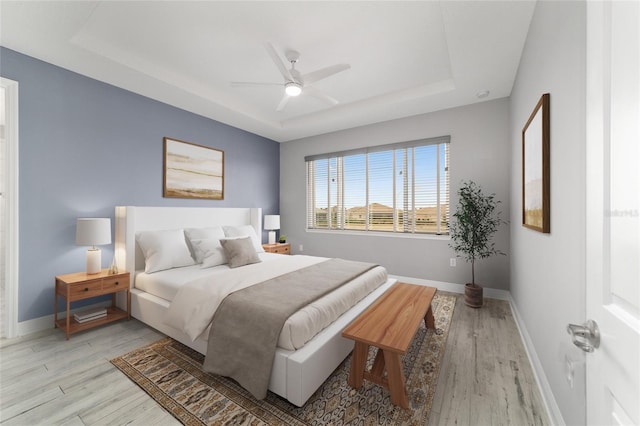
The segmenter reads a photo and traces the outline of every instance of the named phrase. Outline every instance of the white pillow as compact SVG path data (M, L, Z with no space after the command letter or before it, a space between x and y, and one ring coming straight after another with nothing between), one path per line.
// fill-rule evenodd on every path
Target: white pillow
M249 225L245 225L241 226L224 226L223 229L226 237L250 237L253 243L254 247L258 253L264 252L261 242L261 240L257 235L253 226Z
M202 269L220 265L227 263L227 258L219 239L190 239L190 242L198 260L202 263Z
M150 273L173 268L192 265L195 263L190 253L186 243L183 230L142 231L136 234L136 238L145 258L145 272Z
M188 228L184 230L185 234L187 237L197 263L203 263L205 251L198 249L194 246L194 240L214 240L220 248L219 240L226 237L221 227L212 227L210 228ZM200 244L201 248L203 247L201 242Z

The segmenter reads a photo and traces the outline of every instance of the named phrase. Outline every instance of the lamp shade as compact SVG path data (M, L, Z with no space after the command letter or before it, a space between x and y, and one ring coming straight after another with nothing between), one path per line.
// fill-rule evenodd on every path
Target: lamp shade
M87 246L103 245L111 243L111 222L110 218L77 218L76 235L76 245Z
M280 228L280 216L278 215L265 215L264 229L267 230L279 230Z

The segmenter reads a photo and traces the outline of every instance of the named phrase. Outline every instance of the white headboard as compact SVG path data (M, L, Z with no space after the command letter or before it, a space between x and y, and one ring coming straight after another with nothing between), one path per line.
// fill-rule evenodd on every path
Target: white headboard
M115 256L118 267L131 273L131 283L132 287L136 270L144 269L144 258L135 237L137 232L144 231L210 227L228 225L232 226L249 225L253 226L259 238L262 238L262 208L214 208L192 207L151 207L115 206Z

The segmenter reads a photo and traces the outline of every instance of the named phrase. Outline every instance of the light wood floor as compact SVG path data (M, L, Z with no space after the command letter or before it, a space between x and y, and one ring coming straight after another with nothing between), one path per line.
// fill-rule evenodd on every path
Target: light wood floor
M159 339L161 334L135 320L123 321L73 335L68 342L61 331L52 329L24 337L0 342L0 422L4 425L107 425L178 425L177 421L108 362L112 358ZM429 424L486 425L545 425L549 423L527 358L507 302L487 299L484 307L478 310L467 308L459 295L457 302L431 413Z
M429 420L430 425L550 425L548 416L508 302L494 299L485 299L483 308L477 309L469 308L464 303L462 294L458 296Z

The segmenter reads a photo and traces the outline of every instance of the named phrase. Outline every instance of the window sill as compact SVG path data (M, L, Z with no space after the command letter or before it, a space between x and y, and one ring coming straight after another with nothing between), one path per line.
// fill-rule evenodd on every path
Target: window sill
M450 235L422 234L397 233L387 232L365 231L334 230L322 229L306 229L306 233L321 234L346 235L369 237L403 238L408 239L418 239L431 240L450 241Z

